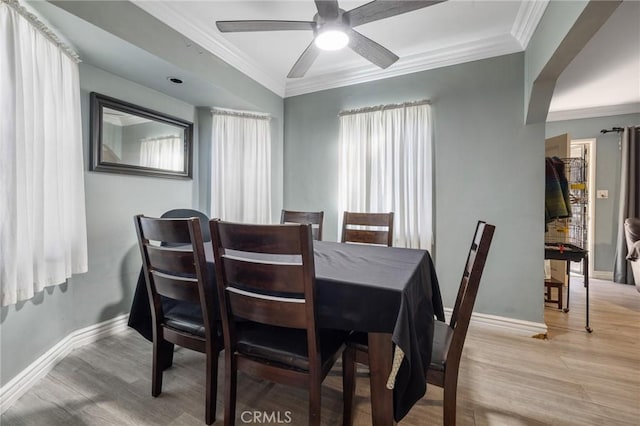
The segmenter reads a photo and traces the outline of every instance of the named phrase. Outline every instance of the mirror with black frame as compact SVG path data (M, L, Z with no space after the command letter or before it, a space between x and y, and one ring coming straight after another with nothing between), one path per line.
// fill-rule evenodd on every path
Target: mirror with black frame
M90 96L91 118L91 157L91 170L98 171L187 179L192 177L192 145L193 123L155 111L93 92Z

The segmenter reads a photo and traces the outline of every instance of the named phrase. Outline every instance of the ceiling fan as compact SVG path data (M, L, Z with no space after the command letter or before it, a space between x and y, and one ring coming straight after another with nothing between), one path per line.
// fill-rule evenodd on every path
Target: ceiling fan
M314 32L314 39L298 59L289 72L286 78L298 78L303 77L322 50L338 50L348 45L355 52L374 64L384 69L388 67L399 59L397 55L353 29L357 26L434 5L447 0L421 1L389 0L376 0L348 11L339 8L337 0L314 0L318 11L314 16L312 21L254 20L216 21L217 28L222 32L290 31L309 30Z

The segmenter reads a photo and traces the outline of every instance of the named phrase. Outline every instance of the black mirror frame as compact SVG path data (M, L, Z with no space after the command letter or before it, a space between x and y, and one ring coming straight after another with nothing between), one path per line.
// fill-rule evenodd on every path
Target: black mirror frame
M184 179L192 179L193 129L193 123L162 113L113 98L91 91L90 98L90 119L91 153L90 170L102 172L139 175L158 177ZM184 132L184 171L176 171L144 167L135 165L104 162L101 157L102 149L102 130L103 126L102 109L106 107L152 120L182 128Z

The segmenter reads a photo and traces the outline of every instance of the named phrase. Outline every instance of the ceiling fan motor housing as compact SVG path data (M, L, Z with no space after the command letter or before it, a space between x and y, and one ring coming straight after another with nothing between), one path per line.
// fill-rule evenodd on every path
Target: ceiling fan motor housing
M313 18L315 25L313 29L315 35L316 35L324 31L332 30L345 31L351 28L350 20L348 16L343 9L339 9L338 14L335 18L331 18L323 17L316 13Z

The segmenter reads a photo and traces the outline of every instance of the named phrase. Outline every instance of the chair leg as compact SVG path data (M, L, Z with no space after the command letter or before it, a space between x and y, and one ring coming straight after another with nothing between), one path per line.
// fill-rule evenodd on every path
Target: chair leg
M343 426L351 426L353 422L353 403L355 392L355 356L354 349L348 348L344 350L342 355L343 389Z
M172 366L173 359L174 353L174 344L167 341L163 341L160 346L160 367L162 371L166 370Z
M443 414L443 422L444 426L455 426L456 422L457 387L457 374L447 375L445 372L444 389Z
M162 385L163 371L167 363L171 364L173 353L173 344L157 338L153 342L152 376L152 396L156 397L162 392Z
M320 426L321 414L321 385L322 381L318 374L312 374L309 381L309 426ZM320 369L318 365L318 370Z
M558 288L558 309L561 310L562 310L563 306L563 285L560 285Z
M225 357L225 400L224 426L231 426L235 425L236 398L237 382L237 363L235 355L227 353Z
M215 421L216 415L217 376L218 364L218 357L219 353L216 349L211 349L207 355L206 366L206 382L205 421L207 425L211 425Z

